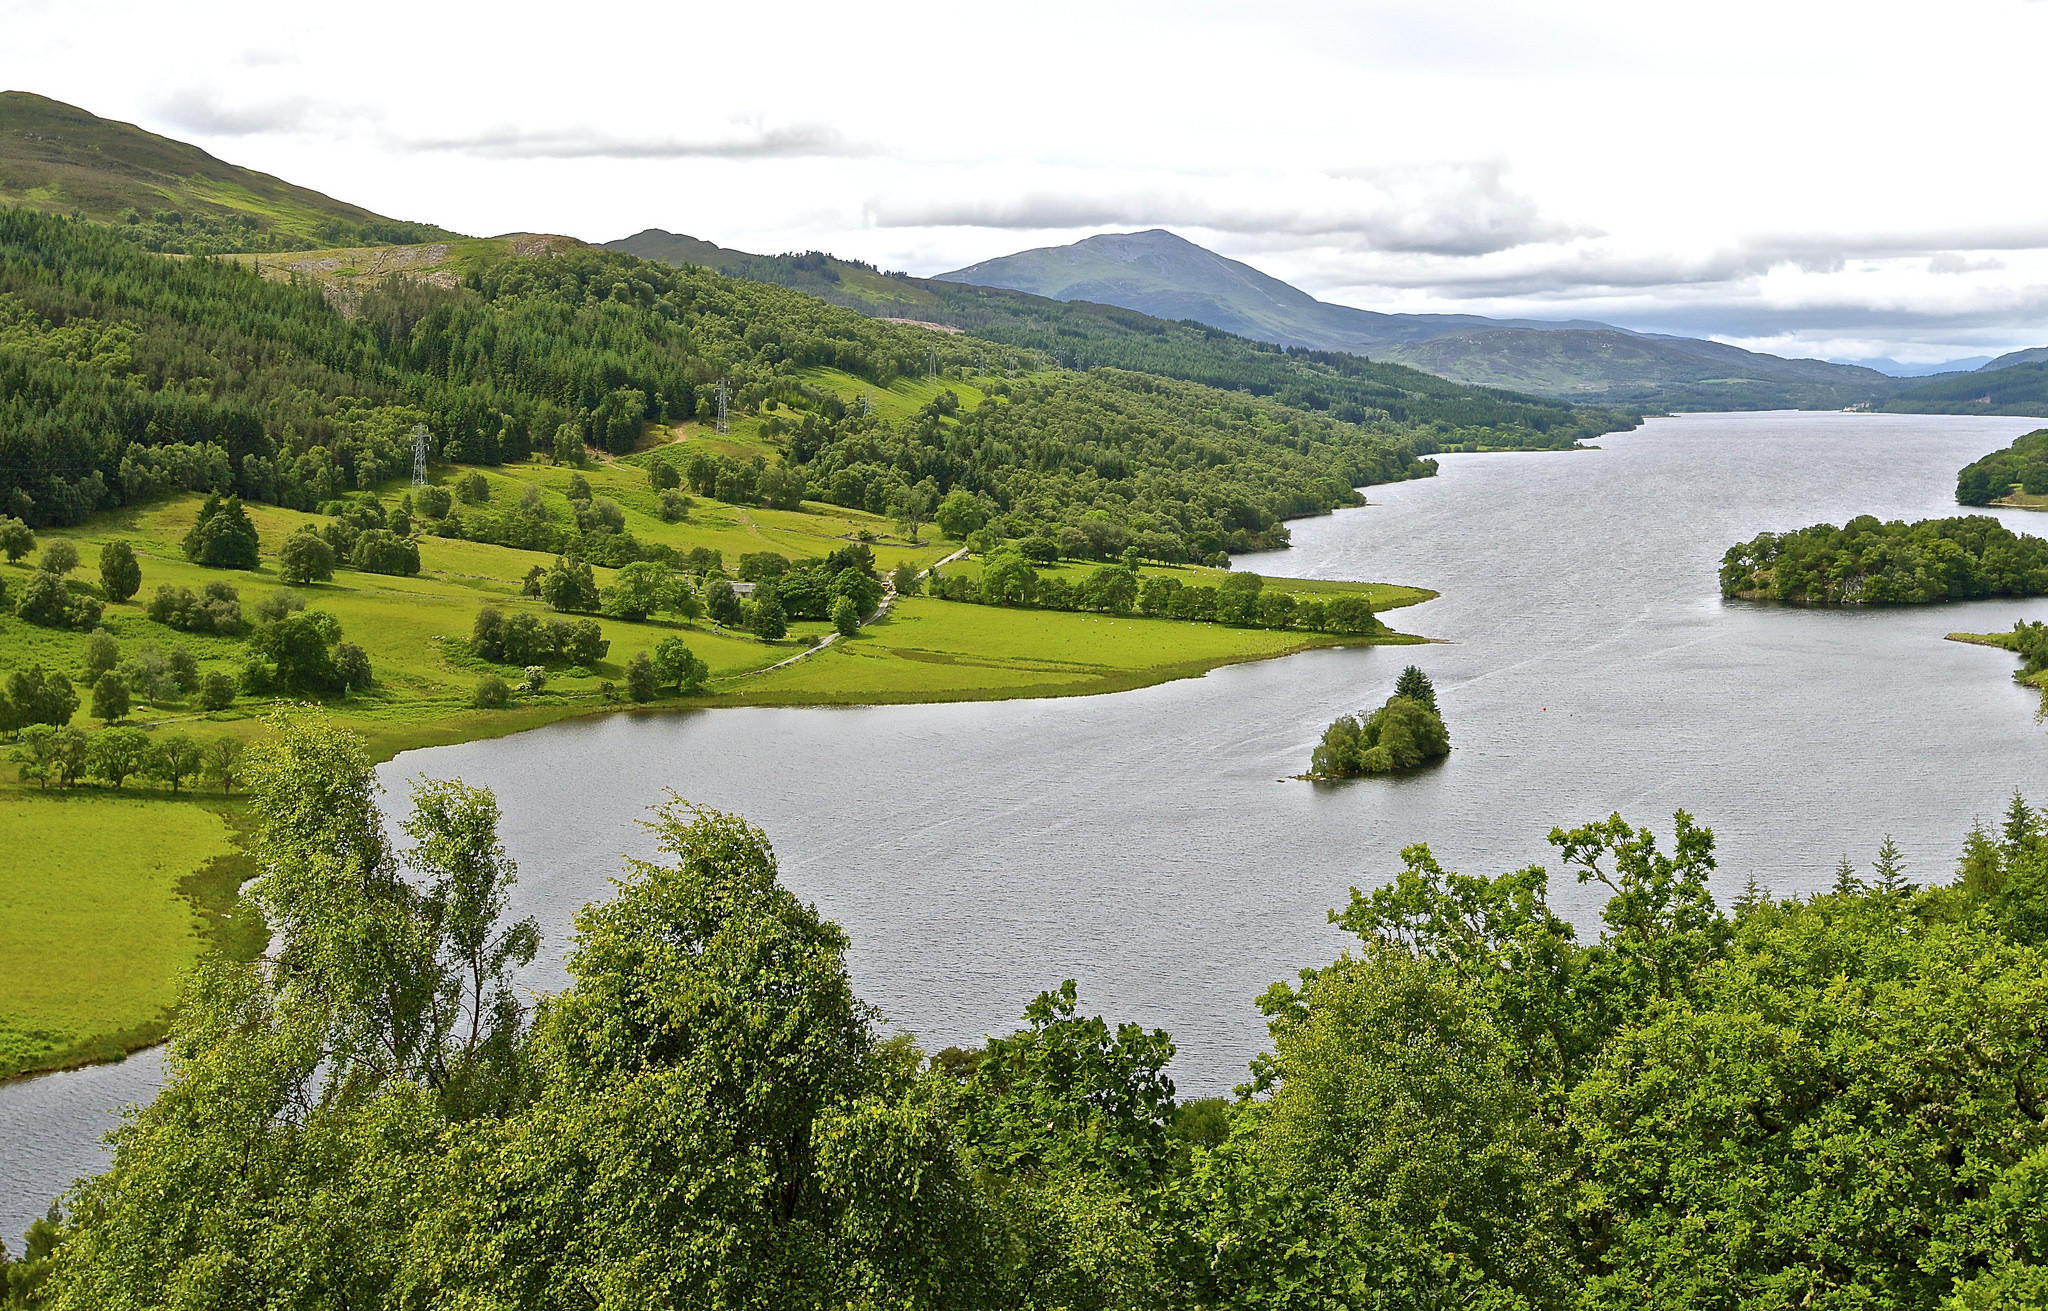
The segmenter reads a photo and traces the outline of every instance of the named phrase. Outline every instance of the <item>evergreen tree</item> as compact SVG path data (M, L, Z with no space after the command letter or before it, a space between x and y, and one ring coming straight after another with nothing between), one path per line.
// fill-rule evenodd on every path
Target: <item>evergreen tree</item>
M1405 667L1397 682L1394 695L1417 701L1433 711L1438 710L1433 683L1418 666L1412 664Z

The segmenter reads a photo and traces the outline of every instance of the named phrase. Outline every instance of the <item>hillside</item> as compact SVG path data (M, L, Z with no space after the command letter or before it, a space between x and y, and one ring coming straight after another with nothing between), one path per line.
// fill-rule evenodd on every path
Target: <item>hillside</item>
M1875 370L1811 360L1790 360L1707 341L1600 330L1561 329L1545 331L1502 327L1454 332L1419 343L1404 343L1384 348L1379 356L1463 382L1626 405L1673 409L1838 408L1881 401L1901 384Z
M1066 302L1024 292L904 276L816 252L768 257L724 248L695 238L651 229L603 246L662 262L711 268L732 276L789 287L869 315L955 329L1009 347L1038 351L1072 367L1116 366L1270 397L1352 421L1380 415L1390 421L1423 428L1414 438L1423 453L1464 448L1560 448L1603 433L1633 427L1641 417L1628 409L1596 408L1454 383L1409 367L1373 362L1358 354L1282 347L1185 321L1167 321L1133 310L1089 302Z
M1896 412L1927 413L1963 413L2030 416L2048 416L2048 358L2039 358L2002 366L1999 360L1975 372L1944 377L1898 393L1881 408ZM2023 357L2032 352L2016 352Z
M2016 365L2048 361L2048 346L2041 346L2014 351L1993 359L1980 366L1980 370L1985 372L2009 368Z
M0 202L117 224L148 250L187 253L290 250L349 244L390 244L444 239L456 235L430 225L401 222L261 172L229 164L195 147L30 92L0 91Z
M1097 300L1169 318L1188 318L1263 341L1369 355L1376 360L1405 364L1461 383L1645 409L1831 408L1880 401L1903 385L1873 370L1809 360L1792 361L1690 338L1651 336L1591 321L1499 320L1467 315L1391 315L1321 302L1290 285L1164 231L1094 236L1067 246L1024 251L940 275L940 280L1024 290L1064 300Z

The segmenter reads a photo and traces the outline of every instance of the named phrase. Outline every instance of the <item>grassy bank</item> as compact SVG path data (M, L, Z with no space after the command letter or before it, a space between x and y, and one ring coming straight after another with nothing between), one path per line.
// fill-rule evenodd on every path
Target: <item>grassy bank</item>
M184 974L212 946L249 959L263 946L261 927L237 901L239 885L251 871L238 845L239 810L198 800L106 795L83 791L40 793L15 790L0 796L0 849L8 853L6 878L0 881L0 1078L115 1058L161 1039Z

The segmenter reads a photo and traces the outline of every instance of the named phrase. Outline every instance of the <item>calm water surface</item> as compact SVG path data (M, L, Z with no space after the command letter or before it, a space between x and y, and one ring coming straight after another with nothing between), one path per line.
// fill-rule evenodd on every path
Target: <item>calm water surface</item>
M1418 583L1443 597L1390 616L1396 627L1443 640L1427 647L1314 652L1112 697L971 705L620 715L399 757L380 771L397 809L413 776L455 776L496 789L521 875L514 912L539 916L549 940L527 981L538 991L559 988L569 918L651 842L635 824L667 791L745 815L770 833L787 883L848 930L857 989L931 1050L1013 1027L1032 994L1072 976L1091 1010L1171 1030L1181 1050L1173 1069L1183 1094L1228 1093L1264 1037L1252 998L1270 982L1331 958L1343 944L1324 912L1397 870L1400 847L1425 840L1449 867L1492 874L1548 858L1548 829L1617 812L1668 835L1671 812L1683 807L1716 831L1724 898L1751 876L1787 894L1824 887L1844 852L1864 862L1889 831L1919 880L1945 878L1972 816L1996 817L2015 786L2048 796L2048 739L2006 653L1942 642L1942 634L2048 617L2048 601L1829 613L1721 602L1715 580L1720 553L1739 538L1867 513L1909 519L1953 513L1954 471L2039 421L1791 413L1677 416L1601 440L1599 452L1444 457L1439 478L1369 491L1373 505L1294 525L1294 549L1238 562L1263 572ZM65 1179L98 1166L107 1108L149 1094L160 1066L144 1059L0 1089L0 1233L13 1239ZM1330 718L1380 702L1409 661L1434 678L1455 747L1444 767L1412 779L1317 786L1291 781ZM1566 883L1555 899L1585 927L1598 915L1592 895ZM2012 510L2007 522L2041 533L2048 520Z

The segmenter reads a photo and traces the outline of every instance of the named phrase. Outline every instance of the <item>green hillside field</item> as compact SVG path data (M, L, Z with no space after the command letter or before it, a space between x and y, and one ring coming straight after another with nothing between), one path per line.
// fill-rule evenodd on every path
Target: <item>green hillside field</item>
M797 621L781 642L659 617L638 623L599 617L610 652L588 672L553 671L544 689L494 711L471 705L478 678L491 672L517 683L520 672L478 660L466 640L481 606L551 615L520 589L527 573L551 555L432 535L419 539L422 573L410 578L339 569L333 581L289 589L312 609L330 612L369 656L376 680L370 691L328 703L334 721L364 735L381 759L409 748L511 733L566 717L633 708L620 694L626 663L665 637L678 636L711 670L704 695L658 699L662 706L871 704L1078 695L1124 690L1317 646L1418 640L1389 632L1364 637L905 599L850 638L813 652L830 625ZM243 876L241 798L190 784L176 798L155 784L44 786L0 770L0 843L33 856L11 863L0 907L0 1078L112 1057L160 1039L182 976L208 946L256 951L264 933L235 914L234 893ZM648 450L576 469L539 463L436 470L441 482L480 472L495 504L536 485L552 511L563 514L572 473L621 506L628 531L648 544L720 551L731 568L742 555L769 551L804 560L865 539L884 573L902 562L923 569L961 548L927 530L914 542L891 520L819 502L788 512L698 498L683 523L660 520L644 464L699 445L742 458L772 451L749 415L721 439L696 423L650 429ZM201 498L187 493L96 515L80 527L39 532L37 549L68 539L86 563L72 578L89 581L103 544L125 539L140 559L143 585L132 601L108 604L102 625L126 656L148 645L191 650L203 673L239 670L244 639L177 632L146 617L145 605L157 586L234 585L246 612L280 589L275 553L289 533L322 517L273 506L249 505L264 557L257 571L212 570L186 561L179 544L197 516ZM256 739L275 700L245 698L212 713L180 698L150 706L139 699L127 721L162 734ZM34 665L78 679L88 636L0 615L0 676ZM906 378L886 388L862 387L876 408L916 409L931 384ZM1380 611L1429 598L1422 589L1356 585ZM1275 578L1274 588L1326 595L1355 585ZM0 568L15 596L39 555ZM394 482L378 495L394 509L410 487ZM835 388L860 381L819 370L813 381ZM95 732L87 693L72 724ZM1189 582L1224 571L1181 567ZM945 568L973 572L979 563L963 558ZM1047 571L1079 575L1086 565ZM615 571L595 569L601 587Z

